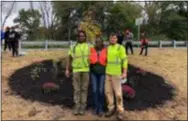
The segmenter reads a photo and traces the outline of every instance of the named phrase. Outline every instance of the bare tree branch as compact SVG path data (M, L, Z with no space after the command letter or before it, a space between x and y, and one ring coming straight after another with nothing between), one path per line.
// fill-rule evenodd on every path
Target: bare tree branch
M46 28L46 25L45 14L42 2L39 2L41 14L42 14L43 24L45 26Z
M1 26L3 30L4 26L7 20L10 16L14 8L16 2L14 1L12 3L10 7L9 10L7 10L7 13L3 21ZM2 2L1 3L2 3ZM5 4L5 3L4 3ZM2 5L2 4L1 5Z

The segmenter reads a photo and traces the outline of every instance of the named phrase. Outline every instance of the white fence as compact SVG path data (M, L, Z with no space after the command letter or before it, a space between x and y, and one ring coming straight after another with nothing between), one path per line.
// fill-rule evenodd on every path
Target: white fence
M20 41L19 46L20 49L33 49L31 48L36 49L36 48L41 49L46 49L44 50L51 49L62 49L67 48L71 45L76 43L76 41L69 41L71 42L65 41L32 41L34 42L30 41ZM160 41L149 41L149 47L157 47L161 48L166 47L174 47L172 48L181 47L187 47L188 43L187 39L186 41L174 41L176 40L168 41L162 41L158 40ZM138 41L133 41L133 46L136 47L140 47L140 42ZM105 42L105 44L108 44L108 42Z

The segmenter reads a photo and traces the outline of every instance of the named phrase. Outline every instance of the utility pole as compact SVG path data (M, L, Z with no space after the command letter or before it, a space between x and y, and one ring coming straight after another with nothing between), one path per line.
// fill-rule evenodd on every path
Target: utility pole
M140 39L140 25L138 25L138 42Z

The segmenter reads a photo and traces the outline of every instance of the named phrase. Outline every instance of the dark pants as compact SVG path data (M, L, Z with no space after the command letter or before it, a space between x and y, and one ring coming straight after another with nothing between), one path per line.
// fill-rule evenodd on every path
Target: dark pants
M144 48L145 50L145 56L147 56L148 51L147 53L148 49L148 44L143 44L145 45L142 45L140 53L140 55L142 55Z
M5 39L4 47L4 51L6 51L8 45L8 49L11 50L11 43L7 40Z
M105 97L104 92L104 88L105 74L101 74L101 75L99 74L91 73L92 85L94 100L94 106L96 113L98 113L103 112L104 104L104 95Z
M130 48L132 55L134 53L133 50L132 42L126 42L126 47L125 45L126 49L126 53L128 56L128 48Z
M11 41L12 52L12 56L18 56L18 41L13 41L12 43Z

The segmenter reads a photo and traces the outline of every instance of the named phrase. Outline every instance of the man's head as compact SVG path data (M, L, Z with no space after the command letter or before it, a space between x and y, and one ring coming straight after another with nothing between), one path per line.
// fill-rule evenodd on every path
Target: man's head
M109 37L110 40L111 45L112 44L116 44L118 39L116 34L115 33L111 33L113 34L110 34L110 39Z
M129 34L131 32L127 29L125 32L125 34Z
M122 34L122 32L120 31L116 32L119 34Z
M146 32L144 30L141 34L141 38L146 38Z
M5 31L9 31L11 29L7 26L5 29Z
M95 44L96 48L102 48L104 46L102 38L98 37L99 38L96 38Z
M86 40L86 35L85 31L79 31L78 34L78 42L85 42Z

